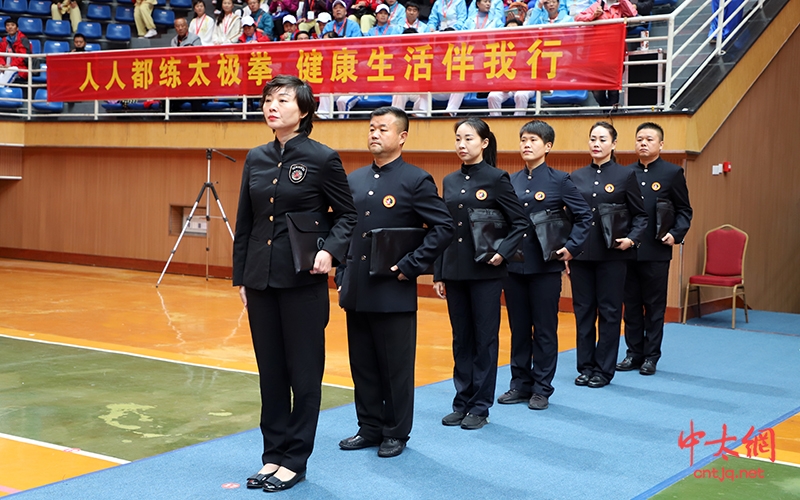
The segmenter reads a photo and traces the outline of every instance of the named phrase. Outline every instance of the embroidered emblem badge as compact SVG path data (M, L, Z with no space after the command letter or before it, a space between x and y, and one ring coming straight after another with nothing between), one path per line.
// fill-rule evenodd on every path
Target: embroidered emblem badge
M486 199L488 195L486 191L482 189L481 189L477 191L475 195L478 200L482 201Z
M289 177L291 182L296 184L301 182L305 177L307 173L307 167L303 165L299 164L293 164L289 169Z
M611 193L613 193L615 188L613 184L606 184L604 188L606 192Z
M537 191L534 196L535 200L540 201L544 200L546 197L545 193L541 191Z
M387 208L392 208L396 203L396 199L391 195L387 195L383 200L383 205Z

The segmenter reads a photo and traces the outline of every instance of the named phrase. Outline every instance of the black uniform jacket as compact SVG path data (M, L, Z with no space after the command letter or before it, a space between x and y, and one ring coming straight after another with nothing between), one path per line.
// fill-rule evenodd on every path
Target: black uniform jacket
M327 280L327 275L313 275L308 272L295 273L287 227L286 214L300 212L327 212L332 208L334 224L322 248L334 257L334 265L343 261L356 220L356 213L345 174L338 153L302 134L286 142L283 153L277 140L250 150L245 160L237 216L233 255L233 286L243 285L256 289L297 287Z
M446 176L443 181L443 198L456 224L453 240L436 263L434 271L434 280L463 280L496 279L507 276L507 260L514 255L530 225L510 182L508 173L483 162L473 165L462 165L461 169ZM499 209L503 214L510 230L497 251L505 260L500 266L494 266L487 263L478 263L474 262L475 252L468 215L468 208L488 208Z
M571 178L591 208L593 216L583 253L576 257L577 260L598 261L636 259L636 247L641 243L648 222L639 187L633 170L622 166L612 160L601 165L591 164L572 173ZM631 219L631 228L627 237L634 241L634 247L624 251L616 249L608 249L604 241L601 221L597 206L601 203L627 204Z
M669 231L674 238L676 243L681 243L689 229L693 212L690 204L688 191L683 169L677 165L667 162L660 157L646 167L639 162L629 165L635 172L643 197L645 209L648 215L648 223L640 246L637 251L637 260L642 261L664 261L671 260L673 247L664 244L656 238L656 203L658 198L665 198L672 201L675 211L675 224Z
M348 176L349 185L358 213L358 220L347 256L346 266L337 270L337 281L341 283L339 306L351 311L364 312L409 312L417 310L417 294L416 277L429 268L453 238L453 220L443 201L438 195L437 188L430 174L415 166L405 162L399 158L379 168L375 165L366 166L355 171ZM393 276L369 276L372 238L367 234L374 228L425 227L429 229L421 246L401 259L397 264L398 268L409 280L402 281Z
M530 214L550 209L559 210L566 206L573 215L573 227L565 246L574 257L581 253L591 225L592 213L590 208L567 173L552 169L545 163L530 171L526 168L511 175L510 180L528 218L529 227L523 239L522 248L524 255L524 262L509 262L508 267L509 272L520 274L532 274L564 271L564 262L557 260L545 262L541 246L530 220Z

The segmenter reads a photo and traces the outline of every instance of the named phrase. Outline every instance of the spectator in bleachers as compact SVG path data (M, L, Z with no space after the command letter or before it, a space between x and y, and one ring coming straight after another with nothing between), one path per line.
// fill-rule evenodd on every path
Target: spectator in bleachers
M395 35L402 34L402 28L389 23L390 9L388 5L384 4L380 4L376 9L375 14L376 22L375 26L368 31L367 36L374 36Z
M384 0L384 4L388 6L389 10L389 23L394 26L396 26L402 30L404 26L406 18L406 8L397 0Z
M322 38L322 34L327 24L331 22L332 18L329 12L321 12L317 17L316 26L313 32L315 38Z
M374 14L375 10L382 2L381 0L353 0L351 6L348 10L349 14L348 18L352 21L358 23L363 34L366 35L371 28L375 25L376 21Z
M294 40L298 41L305 40L310 40L311 38L310 34L306 31L298 30L295 34Z
M75 0L63 0L59 1L54 1L51 6L51 17L55 20L62 20L64 15L68 13L69 14L70 22L73 32L77 31L78 26L82 19L80 7Z
M327 23L323 31L323 35L328 32L334 31L339 38L346 37L361 37L362 33L358 24L347 18L347 11L348 7L345 0L334 0L332 6L333 22ZM459 0L462 2L465 0Z
M419 15L420 11L419 4L410 1L406 4L405 11L406 15L405 18L405 22L403 26L406 29L414 29L418 33L425 33L428 29L427 24L419 20Z
M240 43L257 43L268 42L271 40L262 34L257 32L255 20L249 16L242 17L242 34L237 41Z
M266 37L268 41L272 40L274 28L272 16L262 9L259 0L247 0L247 6L241 10L241 15L242 19L248 16L254 20L254 26L257 33Z
M575 21L584 22L605 19L611 19L633 17L637 16L637 8L628 0L598 0L585 10L574 16ZM599 106L617 106L619 101L619 90L602 90L600 91L593 91L593 95L596 101Z
M76 33L73 38L73 48L70 52L86 52L86 40L83 34Z
M241 17L233 11L233 0L222 0L221 7L221 12L217 15L213 40L213 45L231 44L236 42L241 34Z
M201 46L203 41L195 34L189 32L189 26L185 17L177 17L174 22L174 27L176 32L176 36L172 38L170 45L172 47L197 46Z
M467 18L467 8L464 0L436 0L431 8L431 12L427 23L429 32L444 31L448 28L454 29Z
M637 8L628 0L597 0L588 8L574 16L575 21L584 22L598 20L624 18L637 16Z
M509 20L514 20L521 21L519 25L523 25L529 13L529 6L524 2L516 1L511 3L505 13L504 23L507 28ZM539 0L532 0L532 3L534 3Z
M289 14L284 16L282 20L283 28L283 33L280 39L284 41L288 41L293 40L294 33L297 31L297 20L294 15Z
M193 9L195 13L195 17L191 21L189 27L189 31L197 36L201 39L202 45L213 45L213 36L215 29L215 22L210 16L206 15L206 8L203 0L193 0Z
M151 38L158 35L155 24L152 18L152 11L158 0L134 0L134 19L139 39L140 38Z
M489 10L491 18L500 20L499 27L503 27L505 23L505 5L503 0L491 0ZM467 19L474 18L478 11L478 2L473 0L469 5L467 12Z
M284 32L283 29L283 21L285 16L297 12L299 4L299 0L270 0L269 5L269 12L273 19L274 31L273 38L277 40L280 39Z
M566 11L561 9L559 0L537 0L536 6L528 12L530 12L525 25L541 25L568 22L572 22L573 18Z
M298 31L305 31L310 34L316 29L316 20L321 13L325 11L326 5L324 0L304 0L301 5L297 13L298 19Z
M334 31L330 31L321 35L320 39L330 39L339 38L336 32Z
M524 25L523 21L519 21L521 20L515 18L511 18L506 21L505 27L515 27L522 26Z
M0 53L17 54L32 54L30 42L26 36L18 29L17 18L10 17L5 20L5 28L7 35L0 40ZM15 57L11 54L6 57L0 58L0 85L4 85L9 83L13 80L27 80L27 59L23 57Z
M472 3L477 6L473 14L469 14L467 18L456 27L460 30L474 30L483 29L502 28L504 25L504 17L497 16L495 11L490 11L493 0L476 0Z

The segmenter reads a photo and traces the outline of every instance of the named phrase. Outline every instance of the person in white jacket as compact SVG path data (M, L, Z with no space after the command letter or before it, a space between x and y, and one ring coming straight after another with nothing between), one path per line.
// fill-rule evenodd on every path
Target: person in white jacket
M215 20L210 16L206 15L205 5L203 0L193 0L193 9L195 13L195 17L191 21L189 27L189 32L196 35L201 39L202 45L213 45L213 37L215 30Z
M215 29L213 37L213 45L231 44L236 43L242 32L241 17L233 11L233 0L222 0L221 11L217 16Z

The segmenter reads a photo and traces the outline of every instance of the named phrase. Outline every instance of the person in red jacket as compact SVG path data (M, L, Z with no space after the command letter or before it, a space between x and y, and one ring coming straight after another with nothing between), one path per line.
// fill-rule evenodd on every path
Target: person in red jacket
M28 39L23 33L18 30L18 26L16 18L11 17L5 20L5 29L8 35L0 39L0 53L23 54L31 54L32 52L30 43ZM0 57L0 85L4 85L15 79L26 80L27 76L28 60L23 57L15 57L11 54L6 57Z
M238 38L238 43L254 43L267 42L272 41L268 37L256 31L256 24L254 19L249 16L245 16L242 20L242 26L243 34Z

